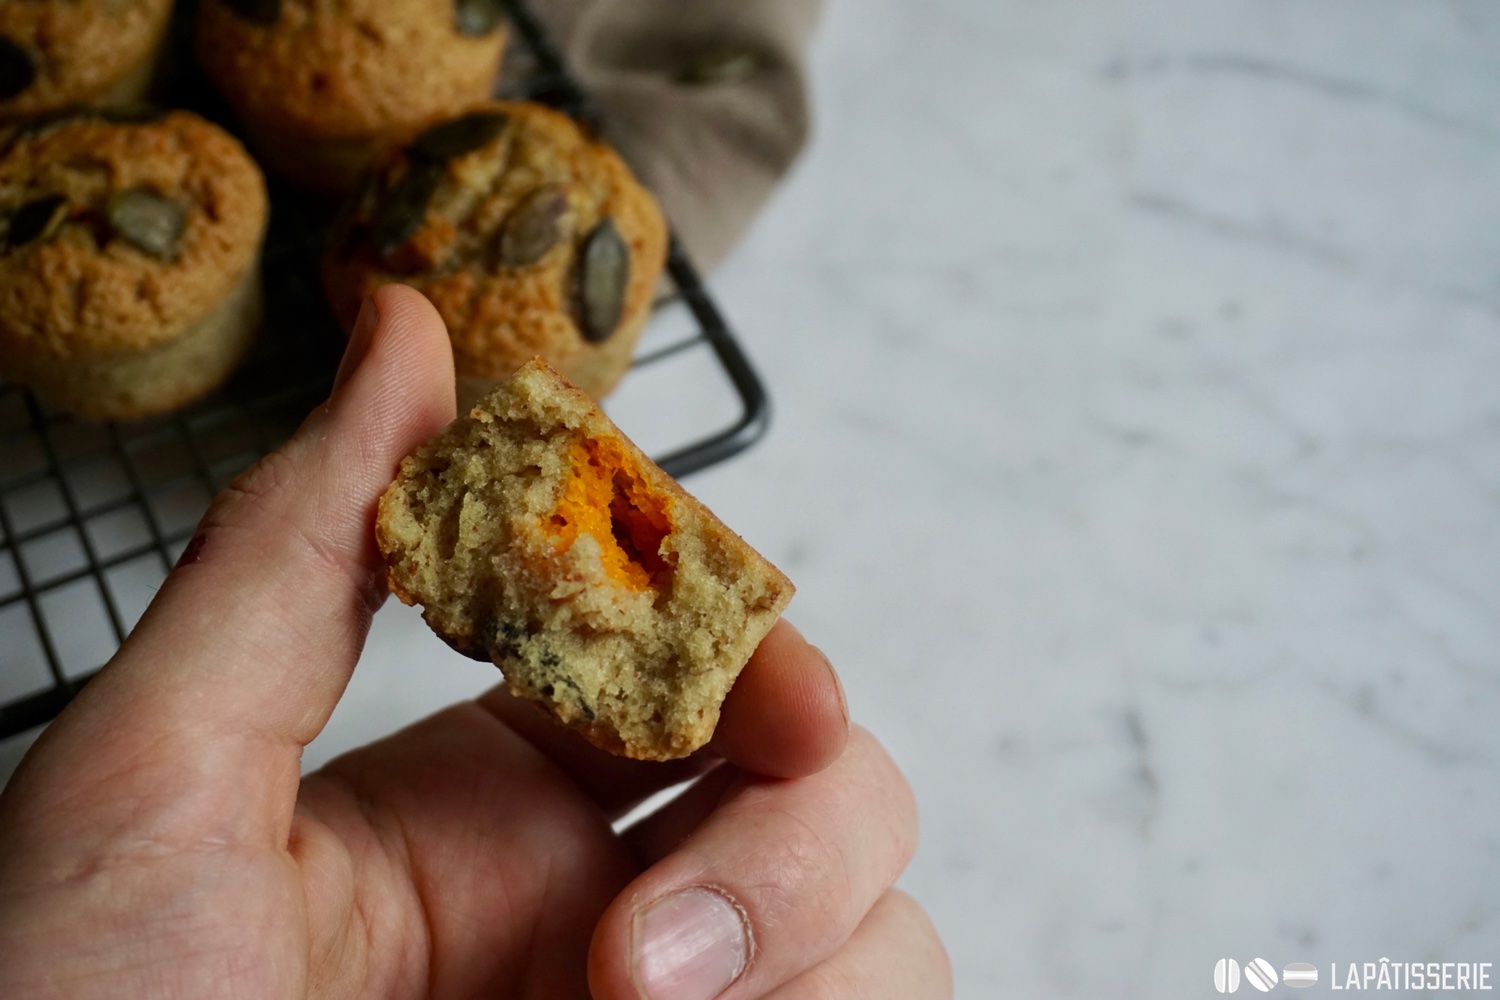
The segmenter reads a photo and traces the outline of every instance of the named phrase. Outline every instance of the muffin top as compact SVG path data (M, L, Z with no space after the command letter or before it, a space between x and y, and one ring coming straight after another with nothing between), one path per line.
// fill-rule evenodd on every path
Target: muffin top
M326 137L351 137L413 128L486 95L497 74L506 35L497 0L202 0L197 23L197 52L205 71L238 113L274 127Z
M221 129L188 112L136 114L84 111L0 130L0 351L68 357L147 348L178 335L184 326L208 314L254 265L268 215L263 176L240 144Z
M0 3L0 120L44 112L87 100L128 73L158 41L170 10L172 0L8 0Z
M391 280L410 284L427 294L449 326L458 374L505 378L532 356L542 355L564 371L586 353L601 346L649 306L667 249L666 225L654 198L637 182L617 154L558 111L528 102L493 102L429 129L377 169L330 246L325 274L335 311L349 323L363 295Z

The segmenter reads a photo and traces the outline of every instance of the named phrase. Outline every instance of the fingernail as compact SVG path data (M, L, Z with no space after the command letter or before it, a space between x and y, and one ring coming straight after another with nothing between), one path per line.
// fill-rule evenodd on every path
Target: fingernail
M743 912L726 894L707 888L690 888L662 898L637 914L634 919L632 968L635 982L643 1000L713 1000L741 975L750 956L750 936Z
M376 327L379 321L379 310L371 296L366 296L363 301L333 384L333 391L337 392L352 375L359 365L368 351Z
M850 715L846 692L836 669L827 655L820 647L813 644L812 648L823 661L829 672L836 690L844 723L847 727L850 721Z

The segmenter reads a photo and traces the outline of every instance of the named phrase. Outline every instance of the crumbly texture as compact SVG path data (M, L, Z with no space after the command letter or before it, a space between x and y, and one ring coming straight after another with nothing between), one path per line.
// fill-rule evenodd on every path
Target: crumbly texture
M348 329L364 296L386 282L399 281L420 289L442 313L453 343L456 370L461 382L487 389L539 355L597 399L608 393L627 370L664 266L668 231L655 198L639 184L617 154L558 111L529 102L492 102L472 108L469 115L503 115L506 126L480 147L448 161L408 238L382 252L373 233L409 172L422 167L407 150L396 154L378 170L335 234L325 258L325 285L331 305ZM611 329L590 331L584 317L582 270L590 241L606 222L618 233L627 258L617 323ZM503 252L506 234L523 207L556 198L555 241L534 260L509 264Z
M46 112L77 103L127 103L141 98L168 24L171 0L12 0L0 3L0 35L25 51L34 71L34 79L16 95L0 101L0 121Z
M406 460L378 506L377 539L387 564L389 586L405 603L422 605L428 624L455 649L499 665L513 694L538 702L599 747L628 757L663 760L684 756L709 741L730 686L794 593L789 580L641 453L587 397L538 358Z
M53 396L58 405L91 416L134 417L167 410L214 387L240 357L259 311L255 272L268 214L264 178L239 143L219 128L187 112L171 112L151 121L126 123L83 111L69 118L0 130L0 374ZM123 236L116 205L132 196L164 210L179 226L145 234L162 242L144 248ZM37 233L36 208L49 203L57 205L52 223Z
M251 143L272 171L301 186L330 193L346 190L373 156L430 121L490 96L506 43L507 29L503 23L478 36L458 31L455 0L281 0L275 20L267 25L243 16L222 0L202 0L196 23L196 50L203 69L243 122Z

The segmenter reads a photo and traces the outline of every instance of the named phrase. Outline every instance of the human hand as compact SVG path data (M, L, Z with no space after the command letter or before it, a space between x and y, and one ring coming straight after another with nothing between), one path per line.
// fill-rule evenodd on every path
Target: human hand
M904 779L871 736L849 726L840 687L828 662L784 622L767 637L731 693L709 751L664 766L609 757L498 688L300 777L301 750L322 729L348 680L385 589L371 531L374 504L403 456L453 417L451 353L438 316L417 293L391 285L367 302L329 402L312 414L290 443L245 474L216 500L174 571L120 652L40 738L0 798L0 998L500 997L674 1000L950 996L948 961L921 908L891 886L913 850L916 812ZM688 792L620 835L610 824L656 791L694 777Z

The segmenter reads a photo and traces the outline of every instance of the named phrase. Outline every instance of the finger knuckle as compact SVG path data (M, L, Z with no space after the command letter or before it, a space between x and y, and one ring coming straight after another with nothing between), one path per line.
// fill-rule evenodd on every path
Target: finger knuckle
M951 997L954 992L954 979L951 958L928 912L913 896L899 889L891 889L881 901L882 906L897 925L899 940L909 942L914 961L921 965L923 982L930 985L930 995L934 997Z
M915 853L919 832L917 799L910 783L895 761L874 736L858 726L851 735L851 742L860 758L865 761L864 780L855 791L863 803L879 801L891 839L890 843L895 869L892 873L892 880L906 867Z
M268 454L233 478L216 497L203 520L205 527L218 527L244 520L252 520L263 514L273 514L278 511L287 487L294 477L294 461L283 451L279 450Z
M847 862L839 848L819 832L816 826L794 811L778 809L775 824L783 828L780 835L766 844L753 867L763 874L736 893L744 905L760 940L796 940L800 945L826 951L843 939L858 922L856 892L850 881Z
M792 995L797 1000L866 1000L870 995L870 984L840 963L829 961L807 973L796 983L796 988Z

